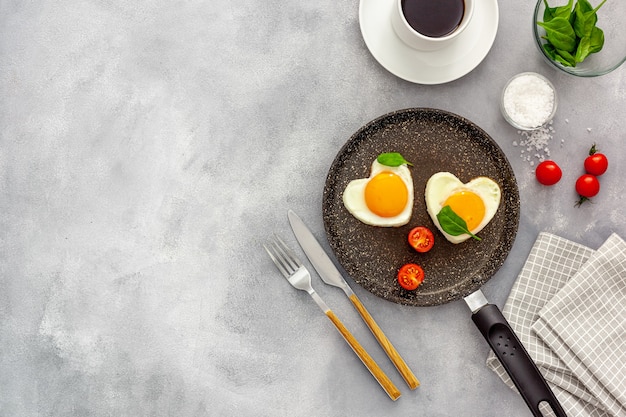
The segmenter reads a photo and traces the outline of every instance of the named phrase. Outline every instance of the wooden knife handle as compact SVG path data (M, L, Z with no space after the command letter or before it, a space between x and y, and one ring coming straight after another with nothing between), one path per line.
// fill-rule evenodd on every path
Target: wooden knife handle
M404 379L411 390L416 389L420 384L416 377L395 348L377 324L356 295L357 294L351 294L350 299L357 310L388 356Z
M346 341L386 392L393 401L397 400L401 394L398 389L374 360L366 351L351 333L331 310L327 310L326 314L336 327Z

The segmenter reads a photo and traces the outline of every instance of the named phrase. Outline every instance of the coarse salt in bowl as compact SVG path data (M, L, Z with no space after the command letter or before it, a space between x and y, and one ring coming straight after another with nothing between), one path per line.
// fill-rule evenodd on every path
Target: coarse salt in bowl
M508 81L503 90L501 98L501 110L504 117L511 125L521 130L534 130L540 128L550 122L556 113L557 105L557 97L555 88L549 80L542 75L532 72L526 72L515 75Z

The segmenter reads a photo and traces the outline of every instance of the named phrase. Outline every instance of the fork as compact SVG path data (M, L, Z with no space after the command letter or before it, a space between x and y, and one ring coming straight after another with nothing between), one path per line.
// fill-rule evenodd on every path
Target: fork
M269 239L267 243L263 245L265 249L276 266L293 287L308 293L331 321L342 336L370 372L392 400L397 400L401 394L399 390L374 360L345 326L326 304L312 287L311 282L311 275L295 254L277 235L273 239Z

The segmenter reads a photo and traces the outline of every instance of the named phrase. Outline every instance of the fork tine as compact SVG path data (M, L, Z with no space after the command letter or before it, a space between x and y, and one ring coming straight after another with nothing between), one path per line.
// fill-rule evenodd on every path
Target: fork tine
M278 253L276 252L275 243L270 241L267 245L263 243L263 246L270 257L276 266L286 279L290 276L290 272L284 267L282 260L277 257Z
M292 269L292 272L298 269L302 264L299 259L295 254L285 243L282 239L276 235L274 235L276 242L277 246L284 256L285 261L287 262Z
M297 257L285 243L275 234L268 240L267 245L263 245L270 256L283 275L288 278L299 269L302 265Z
M330 309L313 289L311 285L311 279L310 274L292 250L275 233L263 246L280 271L294 288L307 292L332 322L343 337L363 363L386 392L392 400L396 400L400 396L400 392L390 379L339 319Z

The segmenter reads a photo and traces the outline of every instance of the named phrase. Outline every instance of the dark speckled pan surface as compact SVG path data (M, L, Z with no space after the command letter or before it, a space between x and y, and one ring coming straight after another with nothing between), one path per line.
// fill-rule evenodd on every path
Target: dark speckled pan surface
M353 135L339 152L329 170L323 196L323 218L329 243L341 265L354 281L372 293L384 299L405 305L424 306L443 304L466 296L478 289L501 267L513 244L519 223L519 194L514 174L508 161L500 148L486 132L465 118L442 110L416 108L392 112L368 123ZM483 241L471 239L456 245L450 243L439 233L426 210L424 196L425 185L430 176L439 171L449 171L465 183L477 176L488 176L501 186L502 198L498 211L492 220L479 234ZM411 169L415 191L413 212L410 224L397 228L384 228L365 225L348 213L342 202L342 193L350 180L368 177L371 163L382 152L399 152L414 165ZM405 291L397 284L396 275L399 268L409 262L419 263L425 270L425 282L415 291ZM410 229L419 225L428 226L435 234L435 247L426 254L417 253L408 244L406 238Z

